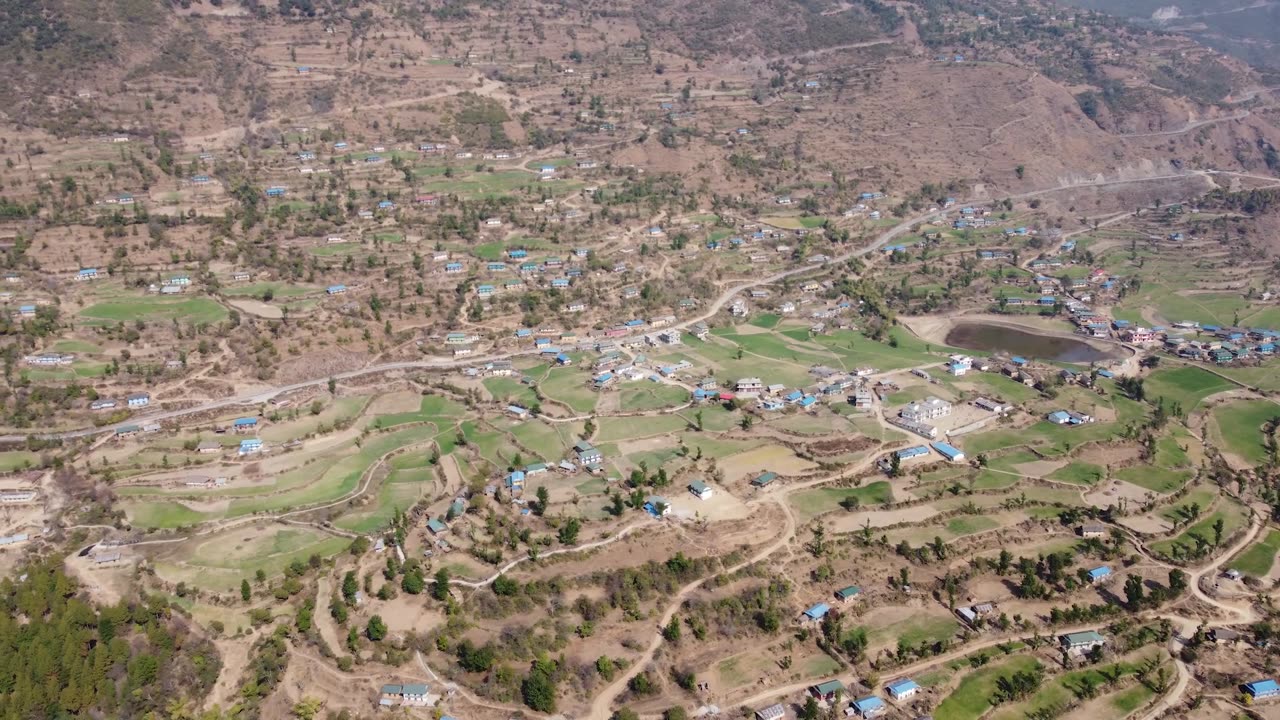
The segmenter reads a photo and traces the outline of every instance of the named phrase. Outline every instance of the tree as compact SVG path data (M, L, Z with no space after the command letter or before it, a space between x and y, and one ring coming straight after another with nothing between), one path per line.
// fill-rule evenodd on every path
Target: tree
M561 543L565 545L570 545L576 542L581 525L580 519L574 517L569 517L560 528L558 532L558 538Z
M687 720L688 718L687 713L683 707L677 706L670 708L664 712L664 720Z
M548 488L545 486L539 486L536 492L536 504L532 509L537 516L543 516L549 506L550 497Z
M1225 525L1223 517L1218 517L1215 521L1212 527L1214 534L1214 545L1217 546L1221 544L1223 534L1224 534Z
M421 594L425 587L425 579L420 568L415 567L405 573L402 579L401 586L406 593L413 595Z
M495 594L501 596L514 596L520 591L520 583L504 574L500 574L494 580L492 587Z
M446 601L450 596L450 592L449 588L451 577L448 569L441 567L435 574L431 590L431 596L438 601Z
M247 579L243 579L240 588L240 593L243 601L248 601L251 599L252 593L250 585Z
M1136 611L1140 609L1145 597L1145 591L1142 578L1131 573L1127 578L1124 589L1126 598L1127 607L1132 611Z
M673 644L679 643L681 636L681 626L678 618L673 616L670 622L663 628L662 633L665 640Z
M380 615L373 615L369 620L367 625L365 634L368 639L375 642L379 642L387 636L388 628Z
M537 711L545 713L553 713L556 709L556 698L557 692L552 675L555 669L555 664L543 657L533 662L530 672L524 679L521 686L522 699L527 706Z
M695 414L695 419L696 429L700 432L704 430L704 425L703 410L698 410Z
M342 584L341 591L344 601L349 605L354 604L356 596L359 590L359 584L355 572L349 571L345 573Z
M292 708L293 715L301 720L312 720L317 716L325 704L322 700L310 697L305 697Z
M889 475L895 478L899 477L901 472L901 458L896 451L890 455L890 466Z
M810 694L806 699L806 701L798 716L802 720L817 720L820 716L820 709L815 698Z

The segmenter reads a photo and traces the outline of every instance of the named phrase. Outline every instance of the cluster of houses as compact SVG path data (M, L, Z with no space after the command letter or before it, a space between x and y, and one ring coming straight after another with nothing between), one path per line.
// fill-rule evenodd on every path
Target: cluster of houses
M123 405L129 409L139 409L149 406L150 402L150 395L147 393L134 393L126 396ZM120 400L109 398L100 398L91 402L89 408L94 411L111 410L118 409L121 405Z
M966 455L962 450L944 442L938 441L925 445L912 446L895 450L879 460L877 465L885 473L891 472L895 456L900 466L908 464L919 464L932 459L935 452L946 461L956 463L966 461Z
M554 470L566 475L575 474L583 470L594 475L602 474L606 470L603 464L604 458L602 452L588 441L583 440L576 443L572 449L569 457L562 460L554 466L541 462L533 463L507 473L503 480L504 486L515 496L523 493L526 481L530 478L548 473ZM485 490L491 494L497 487L491 486ZM519 406L511 406L510 410Z
M1262 328L1242 328L1207 325L1201 326L1195 323L1177 323L1175 328L1196 333L1194 339L1170 333L1161 328L1153 340L1161 341L1165 350L1182 358L1218 364L1269 358L1275 355L1280 338L1280 331Z

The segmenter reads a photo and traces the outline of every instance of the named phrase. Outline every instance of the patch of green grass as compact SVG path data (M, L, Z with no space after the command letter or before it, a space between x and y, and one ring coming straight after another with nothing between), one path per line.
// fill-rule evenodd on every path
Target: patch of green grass
M588 377L579 370L571 368L556 368L548 371L546 378L539 383L539 388L548 399L555 400L565 404L577 414L584 414L594 411L598 397L597 393L587 386Z
M102 352L102 348L91 342L76 340L61 340L53 344L50 350L54 352L68 353L95 354Z
M416 503L425 493L427 484L422 481L421 474L400 470L390 474L378 492L375 504L371 507L343 516L334 523L339 527L358 533L373 533L389 527L397 510L406 511Z
M1000 523L994 519L986 516L962 516L951 519L946 525L946 530L956 536L968 535L999 527Z
M1016 672L1030 671L1041 665L1035 658L1028 656L1014 656L1004 661L990 664L966 675L955 690L943 700L933 713L935 720L977 720L985 714L991 706L990 699L994 693L998 679L1012 676Z
M347 255L352 254L361 248L360 243L348 242L342 243L334 243L308 248L307 252L313 256L322 257L329 257Z
M1090 486L1094 485L1101 481L1106 475L1106 469L1098 465L1078 461L1074 461L1054 471L1047 476L1050 479L1079 485Z
M1193 536L1198 536L1212 544L1215 538L1213 527L1220 518L1223 522L1222 542L1227 542L1231 535L1246 524L1246 516L1244 508L1224 498L1219 504L1217 510L1186 529L1177 537L1150 544L1149 549L1152 553L1166 557L1172 557L1174 545L1180 545L1186 548L1196 548L1196 542Z
M912 647L919 647L921 643L935 643L952 638L960 628L959 622L948 616L927 615L910 617L902 621L870 629L868 635L873 644L882 644L890 640L895 647L898 643L904 643Z
M530 420L515 425L510 431L521 445L528 448L545 461L558 461L577 438L573 430L580 429L580 425L572 426L561 423L553 425L534 420Z
M1160 398L1179 403L1184 413L1190 413L1206 397L1215 393L1231 389L1235 387L1232 383L1202 368L1194 366L1160 368L1149 375L1144 382L1146 397L1154 400Z
M1119 470L1116 474L1116 478L1130 483L1157 493L1167 494L1176 491L1186 484L1191 475L1190 471L1179 471L1169 470L1152 466L1135 466Z
M0 452L0 471L5 472L10 472L28 467L34 467L39 461L39 457L36 453L28 451L7 451L5 452Z
M620 409L624 412L650 410L677 406L687 403L689 399L689 392L679 386L648 382L641 384L635 384L624 387L620 392Z
M767 329L773 329L777 326L781 319L779 315L766 313L758 315L750 320L748 324Z
M794 493L788 496L788 500L804 521L821 514L842 508L840 504L847 497L856 497L861 506L885 504L892 501L893 496L890 484L886 481L878 481L859 488L815 488Z
M537 398L532 388L513 378L507 377L491 377L483 379L482 383L492 397L499 402L520 404L527 409L537 402Z
M649 416L634 417L610 417L600 418L597 424L598 428L594 441L598 443L616 442L623 440L654 436L685 429L686 422L682 417L670 415Z
M1261 540L1257 540L1235 559L1227 563L1229 567L1256 578L1266 577L1270 572L1280 551L1280 530L1270 529Z
M80 316L90 321L125 322L142 321L177 321L196 324L221 322L228 317L228 310L213 300L200 297L182 298L138 297L125 300L116 300L99 302L81 311Z
M1109 704L1124 716L1128 716L1151 700L1155 695L1154 691L1141 682L1109 697Z
M289 298L296 297L317 291L319 287L315 286L277 282L261 282L243 285L236 285L223 288L220 293L229 297L246 297L261 298L267 291L271 292L274 298Z
M1193 505L1198 507L1201 512L1209 508L1218 494L1213 488L1201 486L1192 489L1178 502L1162 509L1158 514L1171 522L1180 523L1186 521Z
M1273 402L1264 400L1247 400L1227 403L1213 409L1212 418L1226 449L1253 465L1259 465L1267 461L1267 454L1263 441L1262 426L1272 418L1280 415L1280 406Z
M138 527L168 529L194 525L206 520L207 516L175 501L157 501L155 502L127 502L123 504L126 514L132 525Z

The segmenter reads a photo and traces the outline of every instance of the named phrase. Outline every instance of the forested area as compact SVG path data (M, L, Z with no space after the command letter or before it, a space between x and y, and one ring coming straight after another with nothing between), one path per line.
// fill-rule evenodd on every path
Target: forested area
M190 632L188 624L159 596L137 603L124 602L96 609L55 560L28 567L17 582L7 577L0 582L0 720L86 716L118 718L142 717L154 710L166 710L204 697L216 680L221 662L212 644Z

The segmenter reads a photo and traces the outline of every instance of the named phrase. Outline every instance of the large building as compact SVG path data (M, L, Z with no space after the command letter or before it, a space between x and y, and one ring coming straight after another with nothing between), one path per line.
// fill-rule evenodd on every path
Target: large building
M915 422L924 422L947 416L953 411L951 403L931 395L923 400L910 403L900 411L900 416L907 420Z

